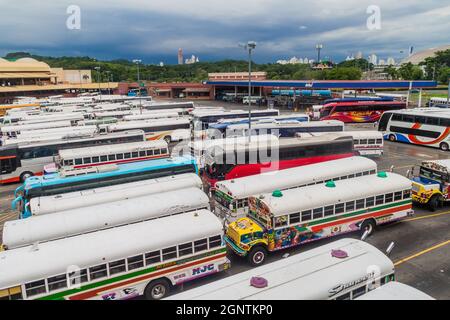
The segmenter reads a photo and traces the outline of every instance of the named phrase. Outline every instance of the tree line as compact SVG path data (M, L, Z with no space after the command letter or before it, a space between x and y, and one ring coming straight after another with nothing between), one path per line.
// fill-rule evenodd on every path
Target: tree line
M356 59L331 65L334 67L330 69L314 69L310 64L288 64L284 65L272 63L261 64L252 63L252 71L267 71L267 78L273 80L360 80L364 71L374 70L374 65L365 59ZM24 57L30 57L47 63L52 67L61 67L65 69L92 69L92 81L137 81L137 65L131 61L123 59L101 61L88 57L52 57L35 55L25 52L16 52L5 55L6 59L13 60ZM199 82L207 80L208 73L219 72L240 72L248 70L248 62L243 60L224 60L215 62L201 62L193 64L158 66L160 65L143 64L139 65L140 79L144 81L159 82ZM450 50L438 52L433 58L428 58L418 66L409 63L401 65L398 69L393 66L386 67L384 71L393 79L422 80L436 80L441 83L447 83L450 72ZM94 69L100 66L100 72Z

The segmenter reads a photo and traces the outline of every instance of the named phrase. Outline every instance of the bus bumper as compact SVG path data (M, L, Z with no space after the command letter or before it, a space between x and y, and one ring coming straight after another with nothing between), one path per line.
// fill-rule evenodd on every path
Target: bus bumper
M413 193L412 197L412 201L418 203L423 204L427 204L429 200L429 198L427 197L421 197L418 195L414 195Z
M246 256L248 252L240 248L236 245L235 245L233 241L226 236L224 236L224 239L228 247L232 249L238 256L242 256L242 257Z

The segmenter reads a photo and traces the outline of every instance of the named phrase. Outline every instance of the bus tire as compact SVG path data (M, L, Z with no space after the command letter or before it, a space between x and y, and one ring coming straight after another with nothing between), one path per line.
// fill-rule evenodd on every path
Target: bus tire
M370 220L364 220L362 224L361 225L360 229L363 235L368 229L368 236L372 235L374 231L376 226L376 222L372 219L368 219Z
M440 144L439 147L442 151L449 151L449 145L446 143L444 142Z
M172 141L171 136L165 136L163 139L165 140L168 145L171 141Z
M428 202L428 206L430 210L430 211L434 212L440 205L440 196L438 194L434 194Z
M396 139L395 135L391 134L390 134L388 138L390 140L388 141L395 142L396 140Z
M34 175L32 174L34 173L27 171L22 173L21 172L20 178L20 182L23 183L24 183L26 179Z
M144 296L146 300L159 300L164 298L169 294L170 290L170 285L168 281L164 279L157 279L159 280L154 280L149 283L146 287L144 291Z
M262 246L256 246L251 249L251 250L247 258L250 264L255 267L264 264L267 254L267 250Z

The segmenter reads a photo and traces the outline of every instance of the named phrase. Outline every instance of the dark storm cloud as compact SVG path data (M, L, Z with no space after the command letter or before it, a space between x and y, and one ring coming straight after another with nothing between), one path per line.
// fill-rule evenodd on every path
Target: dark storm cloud
M357 0L338 1L330 0L315 1L259 0L231 0L227 1L205 0L169 0L127 1L105 0L94 4L84 0L74 1L58 0L36 1L26 0L21 2L0 0L0 28L0 54L12 51L25 50L40 54L57 55L88 55L107 59L140 57L147 62L175 62L178 48L182 47L186 55L195 54L203 60L211 60L227 58L244 58L245 54L237 43L252 40L259 42L254 58L259 61L273 61L295 55L299 57L315 57L314 45L319 42L324 44L324 54L339 60L352 53L362 50L365 56L374 52L381 56L398 56L400 50L406 50L411 44L417 48L425 48L449 43L448 31L450 27L450 4L440 1L425 1L411 0L394 3L386 0L375 1ZM81 7L81 30L70 30L66 29L67 7L71 4ZM367 15L366 10L369 5L378 5L381 10L381 30L368 30L366 26Z

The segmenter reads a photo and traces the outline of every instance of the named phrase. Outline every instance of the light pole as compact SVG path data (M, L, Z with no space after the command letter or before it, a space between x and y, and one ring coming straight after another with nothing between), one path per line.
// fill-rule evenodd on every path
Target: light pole
M316 49L318 52L318 56L317 63L320 63L320 52L323 47L323 46L322 44L318 44L316 45Z
M110 75L111 71L105 71L105 72L107 76L108 90L108 94L111 95L110 86Z
M252 49L253 51L256 47L256 42L252 41L250 41L246 44L241 46L243 46L246 50L248 50L249 75L248 90L248 95L249 113L248 115L249 125L248 140L250 143L251 139L251 57Z
M142 109L141 94L141 89L140 78L139 65L142 61L139 59L134 59L133 62L134 63L137 65L137 77L138 81L139 95L139 102L141 110L141 114L142 113Z
M102 98L101 94L100 79L100 72L101 68L102 67L98 66L93 68L96 70L97 70L97 74L98 88L100 97L100 101Z

